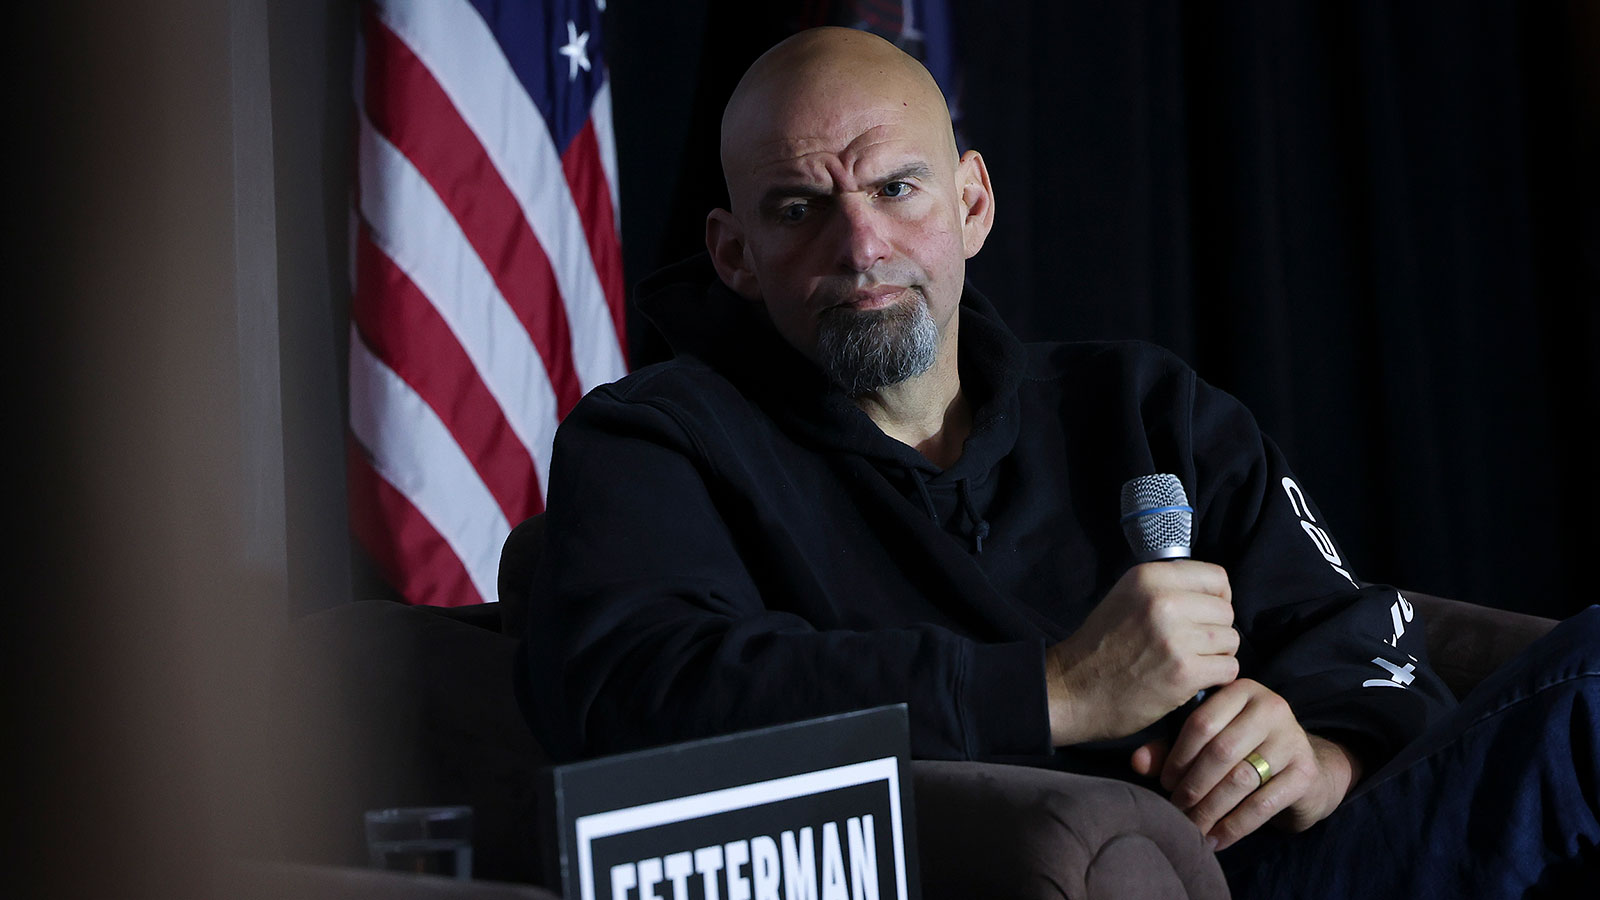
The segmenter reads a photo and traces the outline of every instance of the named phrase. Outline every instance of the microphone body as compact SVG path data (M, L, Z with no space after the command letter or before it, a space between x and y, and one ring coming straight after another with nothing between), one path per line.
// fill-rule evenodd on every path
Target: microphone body
M1180 480L1173 474L1153 474L1129 479L1121 488L1121 521L1122 529L1137 562L1190 557L1193 510Z
M1191 557L1193 511L1181 482L1174 474L1159 473L1131 478L1121 488L1121 525L1134 557L1138 563ZM1168 716L1169 730L1174 739L1184 720L1204 699L1208 691L1203 689Z

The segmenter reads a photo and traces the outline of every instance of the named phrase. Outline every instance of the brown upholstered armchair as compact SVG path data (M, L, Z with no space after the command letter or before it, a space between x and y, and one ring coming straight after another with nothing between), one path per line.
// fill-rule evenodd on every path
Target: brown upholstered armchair
M506 881L557 887L555 874L539 869L539 777L546 759L528 731L512 694L515 650L524 625L529 586L543 540L540 517L516 527L502 551L499 604L456 610L413 608L385 601L355 603L309 616L292 626L285 649L285 698L313 696L333 706L319 756L285 756L307 782L305 796L320 798L321 827L301 828L285 840L286 858L338 866L359 866L365 857L358 826L361 809L379 806L470 803L477 811L474 872L508 897ZM1160 795L1126 783L1021 767L955 762L917 762L914 770L923 891L927 898L1226 898L1228 893L1217 863L1187 820ZM1429 655L1458 696L1551 627L1554 621L1410 593L1429 624ZM321 880L340 888L329 896L358 897L363 879L335 869L290 871L299 889ZM987 848L1032 861L1029 865L984 868L953 862L994 856ZM441 896L469 896L457 885L435 885Z

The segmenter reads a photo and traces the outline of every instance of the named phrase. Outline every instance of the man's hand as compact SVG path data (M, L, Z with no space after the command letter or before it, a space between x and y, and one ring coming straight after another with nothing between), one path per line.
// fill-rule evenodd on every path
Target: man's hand
M1225 570L1216 565L1190 560L1175 560L1137 565L1124 575L1072 636L1046 651L1047 691L1052 738L1056 746L1126 736L1146 727L1205 688L1230 682L1237 677L1239 636L1232 626L1231 590Z
M1135 750L1131 765L1141 776L1159 775L1162 786L1171 792L1172 801L1222 850L1269 821L1289 831L1303 831L1333 812L1360 776L1359 761L1339 744L1307 733L1302 729L1285 699L1256 681L1242 678L1214 692L1188 718L1170 750L1160 739ZM1246 759L1253 751L1271 766L1271 778L1261 785L1259 773Z

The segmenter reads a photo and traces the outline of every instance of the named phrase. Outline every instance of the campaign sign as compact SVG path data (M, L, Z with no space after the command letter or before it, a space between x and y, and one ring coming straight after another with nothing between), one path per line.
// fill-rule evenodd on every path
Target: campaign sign
M906 705L900 704L566 765L551 769L556 829L555 846L567 900L919 900Z

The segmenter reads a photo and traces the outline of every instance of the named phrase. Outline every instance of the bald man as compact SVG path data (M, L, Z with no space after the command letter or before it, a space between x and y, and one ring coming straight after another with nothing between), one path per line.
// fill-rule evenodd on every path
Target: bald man
M706 242L721 282L762 307L781 336L820 367L881 431L945 469L960 459L973 419L958 367L959 309L966 260L980 250L994 220L993 193L983 159L976 151L958 154L943 95L924 67L877 36L849 29L823 29L799 35L761 58L743 78L725 112L721 153L733 211L715 210L708 217ZM1227 573L1212 564L1184 561L1143 567L1121 580L1085 626L1046 655L1051 740L1057 747L1134 734L1209 686L1228 684L1230 695L1213 696L1207 713L1230 718L1180 738L1177 754L1167 755L1168 781L1223 847L1285 808L1302 829L1331 812L1354 779L1355 758L1333 742L1305 735L1280 697L1248 680L1240 680ZM1259 775L1244 755L1258 750L1278 768L1273 787L1256 794ZM1214 742L1246 751L1225 757L1206 748ZM1154 770L1154 761L1141 756L1141 768ZM1248 796L1254 808L1236 809Z
M660 273L641 287L641 305L673 345L677 358L592 392L557 434L547 507L548 539L528 632L533 727L556 758L573 758L907 701L916 758L1001 760L1136 780L1164 789L1213 848L1225 849L1267 824L1302 832L1331 815L1358 782L1451 708L1452 697L1427 666L1420 622L1400 592L1356 580L1283 457L1242 406L1162 350L1136 343L1021 345L965 278L965 261L981 250L995 220L995 193L982 156L958 151L942 95L923 66L879 38L849 29L815 29L780 43L751 66L726 107L720 148L731 206L707 216L706 255ZM1194 559L1135 565L1118 524L1121 483L1156 471L1177 474L1194 506Z

